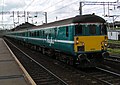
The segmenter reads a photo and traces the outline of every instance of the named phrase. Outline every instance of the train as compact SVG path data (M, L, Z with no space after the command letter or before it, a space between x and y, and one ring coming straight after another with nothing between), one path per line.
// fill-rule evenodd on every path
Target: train
M92 67L99 65L102 61L103 63L104 57L109 57L109 54L107 50L107 44L108 46L107 40L108 42L107 32L106 21L101 17L94 14L87 14L85 15L78 15L74 17L69 18L45 24L30 28L28 28L21 30L10 32L9 32L4 36L6 37L23 43L29 47L30 47L41 52L42 53L52 57L61 61L65 62L70 65L76 65L82 67L89 67L94 66Z

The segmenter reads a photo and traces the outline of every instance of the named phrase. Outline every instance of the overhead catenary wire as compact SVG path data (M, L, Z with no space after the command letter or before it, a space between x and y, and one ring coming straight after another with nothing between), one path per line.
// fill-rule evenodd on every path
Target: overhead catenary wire
M25 10L36 0L32 0L24 9Z
M71 3L70 3L62 7L50 12L48 13L52 13L59 10L67 7L71 5L72 4L74 4L78 2L79 0L76 1Z
M42 10L40 11L44 11L58 4L59 4L65 0L60 0L62 1L59 1L49 6ZM44 20L40 21L40 22L44 22L42 21ZM42 17L44 17L43 15Z
M52 6L49 6L46 8L40 11L43 11L52 7L58 4L59 4L65 0L60 0L62 1L56 2L57 3L50 5Z
M49 14L61 9L62 9L72 4L74 4L78 2L80 0L76 0L78 1L75 1L64 6L51 12L49 12ZM55 5L54 4L50 6L49 7L49 8L52 7L64 1L65 0L61 0L61 1L55 3ZM48 8L43 9L46 10ZM42 10L41 9L41 11L42 11Z
M75 7L73 5L80 2L82 0L69 1L71 2L64 3L68 0L61 0L57 1L53 0L51 1L55 1L54 2L50 4L51 0L45 0L47 1L43 0L44 1L40 0L39 1L37 0L30 0L28 4L24 7L24 10L28 10L29 6L30 8L34 5L36 5L37 8L38 5L42 5L40 6L45 5L41 11L41 14L37 16L40 16L37 18L40 18L40 19L34 18L38 21L37 22L39 22L39 20L42 18L42 19L45 19L43 18L41 17L45 17L43 15L44 12L48 12L48 16L50 16L48 18L52 17L51 14L55 15L54 16L53 18L56 18L56 16L58 20L58 16L60 18L64 16L68 17L68 15L73 14L72 12L76 13L74 12L78 13L79 10L75 9L77 10L73 9L67 10L65 9L66 10L64 11L60 10L63 9L64 10L64 9L64 8L68 7L68 9L70 5L70 8ZM94 12L98 13L101 12L97 9L96 10L97 6L96 8L92 8L90 7L89 9L89 6L87 10L85 9L83 9L87 11L87 13L89 11L89 14L92 10ZM56 6L55 10L51 11L46 11L48 10L52 7L53 7ZM33 16L31 15L33 14L35 14L35 12L33 13L31 12L33 12L34 11L30 11L28 12L32 13L32 14L29 16ZM37 5L35 4L37 1ZM98 2L98 1L99 0L95 1ZM19 13L22 14L24 13ZM60 9L59 7L60 5ZM91 10L90 12L89 10L90 10ZM99 12L97 12L98 10ZM44 20L41 20L43 21L44 21ZM11 15L11 12L10 13ZM63 16L60 16L61 15ZM15 20L18 18L14 17L17 18Z

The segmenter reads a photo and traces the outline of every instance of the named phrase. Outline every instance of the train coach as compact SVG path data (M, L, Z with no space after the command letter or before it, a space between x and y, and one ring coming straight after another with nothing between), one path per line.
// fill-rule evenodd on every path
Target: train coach
M49 23L38 26L34 28L28 28L23 30L11 32L6 35L6 37L11 38L18 41L30 46L37 50L41 51L44 54L46 54L60 60L72 65L76 65L76 64L82 67L88 67L95 66L102 62L104 57L108 57L109 55L109 53L107 51L107 39L108 41L107 32L106 23L104 19L96 15L91 14L89 15L80 15L70 18L62 20Z

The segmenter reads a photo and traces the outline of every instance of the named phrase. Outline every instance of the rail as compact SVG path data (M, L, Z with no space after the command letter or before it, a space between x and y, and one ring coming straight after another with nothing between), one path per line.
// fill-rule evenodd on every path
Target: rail
M9 43L17 49L22 53L33 62L34 62L41 67L46 71L49 73L62 83L62 85L68 85L68 84L56 75L46 68L41 64L32 58L27 54L25 53L13 44L9 41L6 39Z

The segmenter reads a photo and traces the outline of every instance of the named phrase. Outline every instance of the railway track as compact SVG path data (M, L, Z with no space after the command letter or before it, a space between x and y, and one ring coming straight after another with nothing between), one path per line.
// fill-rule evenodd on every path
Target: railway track
M36 83L38 85L69 85L67 83L53 73L42 65L42 64L39 63L28 55L21 50L11 43L12 42L6 41L10 43L9 46L12 47L12 50L14 49L14 53L16 54L17 52L17 57L23 65L27 70L33 79ZM15 47L13 49L12 45L13 46Z
M110 43L108 43L109 47L112 48L120 48L120 44Z
M46 84L48 85L80 85L80 84L84 85L88 84L86 85L101 85L101 84L103 85L103 82L99 81L83 72L73 67L69 66L66 64L64 64L64 63L57 60L51 59L51 57L49 61L48 58L48 57L43 55L41 56L37 56L41 54L40 53L35 51L30 51L30 49L27 50L27 48L21 48L24 46L22 46L19 48L27 52L26 54L28 55L28 54L32 56L29 56L33 58L33 59L39 63L40 63L45 66L47 70L48 69L52 72L57 76L59 76L59 78L55 79L53 83L51 84L51 81L50 84ZM37 65L39 66L34 66L34 64L30 65L28 64L29 65L24 67L28 69L26 69L33 79L37 84L38 85L43 85L41 84L40 83L42 79L41 80L39 76L41 76L39 75L45 76L45 74L48 74L46 73L44 74L44 71L41 72L40 73L38 68L41 66ZM22 55L24 56L22 58L21 55L23 54L18 54L22 52L20 52L13 49L15 53L16 52L19 56L20 62L23 62L24 63L23 59L22 61L21 59L26 56ZM33 64L33 60L30 58L30 63L31 61ZM28 61L26 60L28 59L24 60L27 62L25 63L26 65ZM49 78L48 79L48 75L47 78L48 80L52 78L51 77ZM32 55L33 53L34 55L33 57ZM44 58L44 60L41 59ZM60 77L61 80L59 80ZM56 80L59 79L57 80L59 81L55 81ZM63 82L63 83L61 82L62 80ZM34 70L32 71L29 70ZM57 84L54 84L55 83Z
M90 75L102 82L107 85L120 85L120 74L107 70L99 67L96 67L96 69L94 71L89 73Z
M108 57L110 58L104 58L105 60L114 62L119 63L120 63L120 56L116 55L112 56Z
M119 55L115 55L113 56L113 55L108 58L105 58L103 63L104 67L108 69L109 70L113 71L120 74L120 67L119 69L120 65L120 59Z
M20 53L17 49L13 49L15 53L16 51L16 53L21 56L17 57L19 58L20 62L25 63L25 69L27 66L27 69L26 69L29 73L33 79L36 83L38 85L47 85L45 84L50 85L80 85L80 84L84 85L88 84L89 85L110 85L114 84L116 85L118 84L117 79L118 79L120 81L117 75L115 75L104 72L104 73L100 71L90 73L86 73L79 70L70 66L66 65L64 65L64 63L59 62L55 60L53 61L52 60L54 59L52 59L49 61L47 59L43 54L43 56L46 60L47 61L41 60L39 60L43 58L38 56L37 57L37 52L32 51L34 52L26 51L29 52L26 54L25 52L25 54L21 52ZM110 82L110 80L107 81L105 80L104 79L110 79L108 78L115 79L116 79L115 81L117 82ZM30 55L29 53L34 54L36 54L32 57L28 58L28 54ZM54 67L51 63L50 62L53 62L54 63ZM24 61L22 60L25 56L26 57ZM41 65L45 64L43 65L46 65L41 67ZM104 76L103 76L103 74L106 75L108 76ZM98 78L97 76L102 76ZM40 55L39 52L38 55ZM45 62L49 62L49 63L47 63ZM105 78L103 79L102 79L103 77ZM32 65L29 64L31 63ZM49 69L48 71L46 70ZM24 49L26 50L26 48ZM37 66L36 64L37 62ZM112 75L112 77L110 76ZM27 62L24 62L25 61ZM43 64L40 64L41 63ZM43 69L40 69L41 68Z

